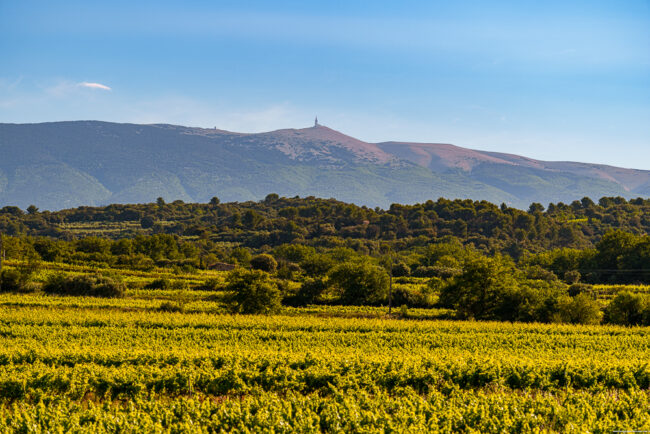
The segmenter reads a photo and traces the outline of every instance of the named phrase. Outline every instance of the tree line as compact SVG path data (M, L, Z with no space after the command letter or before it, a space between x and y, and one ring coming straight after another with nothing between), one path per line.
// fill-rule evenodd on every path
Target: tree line
M571 204L532 205L528 211L482 202L441 199L415 205L393 205L387 210L365 208L332 200L309 198L283 198L270 194L264 201L222 204L215 198L208 204L164 203L77 208L54 213L3 208L0 212L0 224L10 236L3 236L5 256L31 265L43 261L130 269L151 270L159 266L185 272L229 265L237 268L229 274L227 291L233 310L243 312L265 310L259 307L245 308L246 300L265 300L264 306L301 305L316 303L377 304L451 308L461 318L537 321L646 323L646 301L643 295L628 294L610 306L635 306L631 315L602 311L594 299L592 283L650 283L650 238L645 232L650 223L650 201L642 199L603 198L597 203L586 198ZM79 237L65 230L65 223L95 222L100 229L104 223L138 221L138 230ZM3 289L29 287L30 265L2 271ZM98 277L89 282L51 282L52 292L65 286L104 288L107 282ZM407 286L413 276L426 284ZM112 289L106 293L119 294L122 290ZM394 291L390 290L393 278L397 284ZM11 232L11 224L20 230Z

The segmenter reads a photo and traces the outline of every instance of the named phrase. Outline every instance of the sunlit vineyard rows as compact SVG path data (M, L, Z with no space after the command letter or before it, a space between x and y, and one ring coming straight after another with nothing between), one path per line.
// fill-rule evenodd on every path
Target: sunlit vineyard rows
M1 294L0 304L0 431L65 431L180 432L250 430L347 432L352 431L530 432L535 431L578 432L610 432L615 429L650 429L650 330L646 328L448 321L443 310L410 308L408 318L386 317L386 307L316 306L283 309L277 316L229 315L222 308L218 293L207 291L169 291L130 289L125 299L59 297L36 294ZM183 297L184 312L160 312L162 301Z

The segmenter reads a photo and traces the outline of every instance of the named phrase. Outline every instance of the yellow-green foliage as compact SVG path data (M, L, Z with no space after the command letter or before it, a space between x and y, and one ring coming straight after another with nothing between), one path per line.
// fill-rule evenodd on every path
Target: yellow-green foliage
M650 429L650 334L647 328L414 320L387 318L385 308L327 307L290 308L274 316L226 315L213 291L150 291L130 290L124 299L53 297L36 294L0 294L0 431L60 431L194 432L199 430L308 431L348 432L380 430L514 432L542 431L573 432ZM184 301L183 312L159 312L162 301ZM408 317L421 315L424 310L412 309Z

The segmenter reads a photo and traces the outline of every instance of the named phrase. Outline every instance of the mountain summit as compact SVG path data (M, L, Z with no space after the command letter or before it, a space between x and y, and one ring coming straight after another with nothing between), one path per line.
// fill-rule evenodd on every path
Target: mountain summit
M249 134L162 124L150 125L122 124L94 121L76 121L33 124L0 124L0 206L15 205L25 208L31 204L50 210L86 205L150 202L161 196L169 201L176 200L205 202L214 196L231 201L257 200L272 192L287 196L296 195L330 197L365 205L386 207L392 203L412 203L440 197L482 199L524 208L532 202L568 202L585 197L617 196L632 197L650 195L650 171L626 169L594 164L567 162L545 162L514 155L466 149L449 144L388 142L382 143L367 143L316 123L313 127Z

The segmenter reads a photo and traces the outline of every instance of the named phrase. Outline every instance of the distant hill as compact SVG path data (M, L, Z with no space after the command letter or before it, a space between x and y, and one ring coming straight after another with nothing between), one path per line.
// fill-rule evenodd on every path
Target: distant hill
M365 205L386 207L392 203L413 203L441 197L480 199L524 208L532 202L568 202L584 197L621 196L629 198L650 195L650 172L584 163L539 161L515 155L470 150L452 145L390 142L374 144L361 141L321 125L302 129L288 129L256 134L244 134L218 130L158 124L154 125L120 124L95 121L75 121L32 124L0 124L0 206L15 205L24 208L32 204L40 208L54 210L85 205L99 205L111 203L147 203L161 197L168 201L178 200L204 202L215 196L227 201L258 200L273 192L286 196L308 196L329 197Z

